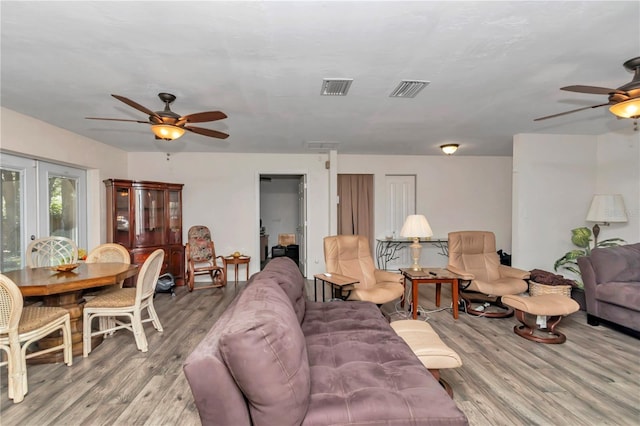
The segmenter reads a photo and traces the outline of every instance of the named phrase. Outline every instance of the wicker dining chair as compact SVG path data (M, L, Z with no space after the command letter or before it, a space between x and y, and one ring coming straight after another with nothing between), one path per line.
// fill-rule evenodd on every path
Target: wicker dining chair
M113 263L113 262L129 264L131 263L131 257L127 249L122 245L115 243L105 243L96 247L89 252L85 261L87 263ZM123 280L119 282L119 287L122 288L123 284Z
M83 356L87 357L91 350L91 337L99 335L107 335L121 329L126 329L133 333L138 350L148 352L148 344L143 327L143 323L151 321L157 331L162 333L163 329L153 304L154 291L164 260L164 250L158 248L146 259L140 269L135 288L120 288L97 295L92 299L86 302L83 312ZM92 331L92 319L106 317L109 321L99 321L99 331ZM143 320L141 315L146 308L149 317ZM105 328L106 323L110 326Z
M52 236L33 240L27 248L26 257L26 266L33 268L38 267L55 266L65 264L73 264L77 263L78 257L78 249L76 243L69 238L57 236Z
M8 365L8 396L15 403L21 402L28 391L26 360L37 356L56 351L63 350L64 362L70 367L73 361L72 348L72 343L69 312L65 308L53 307L31 306L23 307L23 298L19 288L13 281L4 275L0 274L0 349L5 351L7 358L0 365ZM33 343L60 330L62 334L62 343L58 345L44 349L32 351L27 355L26 350Z

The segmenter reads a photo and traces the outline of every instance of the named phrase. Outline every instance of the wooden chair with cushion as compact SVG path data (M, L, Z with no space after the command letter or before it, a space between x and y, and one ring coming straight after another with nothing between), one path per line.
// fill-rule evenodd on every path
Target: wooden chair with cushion
M500 258L496 251L495 233L484 231L462 231L448 233L449 260L447 269L456 274L460 275L462 280L460 294L461 299L464 300L466 312L472 315L497 318L513 316L513 309L503 304L501 300L501 296L518 294L527 291L528 285L525 280L529 278L530 272L500 264ZM497 307L499 309L493 309L489 306Z
M185 252L187 268L186 279L189 290L221 287L226 285L226 278L224 264L224 258L221 256L216 256L215 247L211 237L211 233L208 227L199 225L190 227L188 234L188 241L186 245ZM195 276L202 274L209 274L212 282L211 285L203 285L195 286ZM222 264L216 263L218 258Z
M141 352L147 352L148 345L143 326L145 322L151 322L157 331L162 333L163 329L153 304L154 289L162 267L164 258L164 250L158 248L146 259L140 269L135 288L122 288L105 292L86 302L83 312L83 356L87 357L91 350L91 337L99 335L107 335L117 330L124 329L133 332L137 347ZM99 331L92 331L92 319L106 317L109 321L99 321ZM142 319L143 309L147 310L149 318ZM104 328L107 323L109 328Z
M78 257L78 249L76 243L71 239L64 237L53 236L37 239L32 241L27 248L26 257L26 265L31 268L51 266L55 266L65 264L73 264L77 263Z
M32 306L23 307L23 298L19 288L13 281L0 273L0 349L5 351L7 358L0 365L8 365L8 396L15 403L21 402L28 391L26 360L37 356L56 351L63 350L65 364L72 366L72 343L69 312L65 308ZM27 348L33 343L58 331L62 331L61 344L38 350L33 347L29 348L31 352L27 355Z
M395 273L376 269L367 237L355 235L337 235L324 238L324 254L327 272L343 275L360 281L350 291L348 300L358 300L369 301L379 305L392 301L403 296L404 292L403 279L402 275Z

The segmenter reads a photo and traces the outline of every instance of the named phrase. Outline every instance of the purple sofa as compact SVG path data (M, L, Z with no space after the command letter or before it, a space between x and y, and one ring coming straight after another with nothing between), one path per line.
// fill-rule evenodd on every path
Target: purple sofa
M278 425L368 425L466 425L466 417L401 338L396 334L375 304L361 301L310 302L304 292L305 280L294 262L285 256L272 260L262 272L255 274L185 361L184 368L203 425Z
M592 249L590 256L578 258L578 263L583 280L587 310L587 320L590 325L598 325L601 319L627 328L640 334L640 243L629 245Z

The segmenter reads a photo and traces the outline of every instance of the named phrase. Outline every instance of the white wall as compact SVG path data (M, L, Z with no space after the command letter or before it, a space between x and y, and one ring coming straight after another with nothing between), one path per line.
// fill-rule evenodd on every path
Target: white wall
M227 255L237 250L253 257L250 266L251 273L259 271L260 262L259 227L260 202L259 197L259 174L280 174L307 175L307 209L308 229L307 242L308 276L324 271L322 238L328 234L328 172L325 168L326 154L258 154L172 153L168 162L165 153L143 153L129 154L129 178L183 183L183 237L185 241L188 228L193 225L206 225L212 230L218 255Z
M106 232L104 224L106 223L106 192L102 180L112 177L126 178L128 157L126 152L76 134L5 108L0 108L0 149L7 152L31 158L87 169L87 181L88 225L87 236L89 249L106 241Z
M383 239L387 231L385 175L416 175L416 213L426 216L436 237L447 237L448 232L466 230L487 230L495 232L497 247L511 254L511 177L512 161L511 157L427 156L385 156L363 155L338 155L338 173L374 174L374 210L375 236ZM421 265L428 266L446 266L447 258L438 254L439 250L431 245L423 245Z
M621 237L631 243L640 241L640 132L632 132L596 136L536 135L515 135L514 140L514 158L509 157L379 156L309 154L305 155L192 153L173 153L168 162L165 153L128 153L1 107L0 149L15 154L88 169L89 248L105 241L105 192L102 180L109 178L141 179L184 183L184 238L189 225L206 224L214 231L218 251L223 254L241 250L259 260L259 174L306 174L308 178L308 277L324 270L322 238L330 233L329 219L335 216L335 202L329 203L329 194L335 194L335 173L374 173L375 192L375 236L383 236L386 230L384 176L388 174L412 174L417 176L417 212L427 216L436 236L445 236L450 230L485 229L496 232L497 246L514 255L514 265L528 269L534 268L551 269L554 261L572 247L569 232L573 227L593 225L584 220L592 195L601 192L623 193L629 218L627 224L614 224L601 230L602 238ZM424 248L422 264L439 266L446 263L446 259ZM324 163L331 156L331 178ZM256 273L260 262L252 262L251 271Z
M602 238L620 237L631 243L640 242L640 132L632 132L629 125L628 134L606 134L598 137L597 156L597 173L594 193L619 193L623 195L627 212L628 220L626 224L612 224L608 227L601 227L601 234Z
M576 248L570 241L571 229L584 226L592 227L593 223L584 221L594 193L620 193L624 197L630 222L601 227L601 239L620 237L631 243L640 241L640 147L640 135L631 131L624 134L608 134L599 136L518 134L514 138L513 177L513 250L514 262L525 269L538 268L553 271L553 263L568 251ZM569 272L561 271L563 275L573 278Z

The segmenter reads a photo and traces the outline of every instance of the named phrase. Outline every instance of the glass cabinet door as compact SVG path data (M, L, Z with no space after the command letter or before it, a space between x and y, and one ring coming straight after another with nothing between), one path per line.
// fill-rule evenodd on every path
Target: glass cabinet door
M162 245L166 244L165 205L164 194L165 190L143 189L134 189L135 198L135 246L149 246Z
M180 191L175 191L171 190L168 191L169 197L169 244L181 244L182 232L181 203L180 196Z
M130 203L131 191L129 187L118 187L116 190L115 202L116 216L116 228L113 242L121 244L126 247L130 246L130 226L131 222L130 211Z

